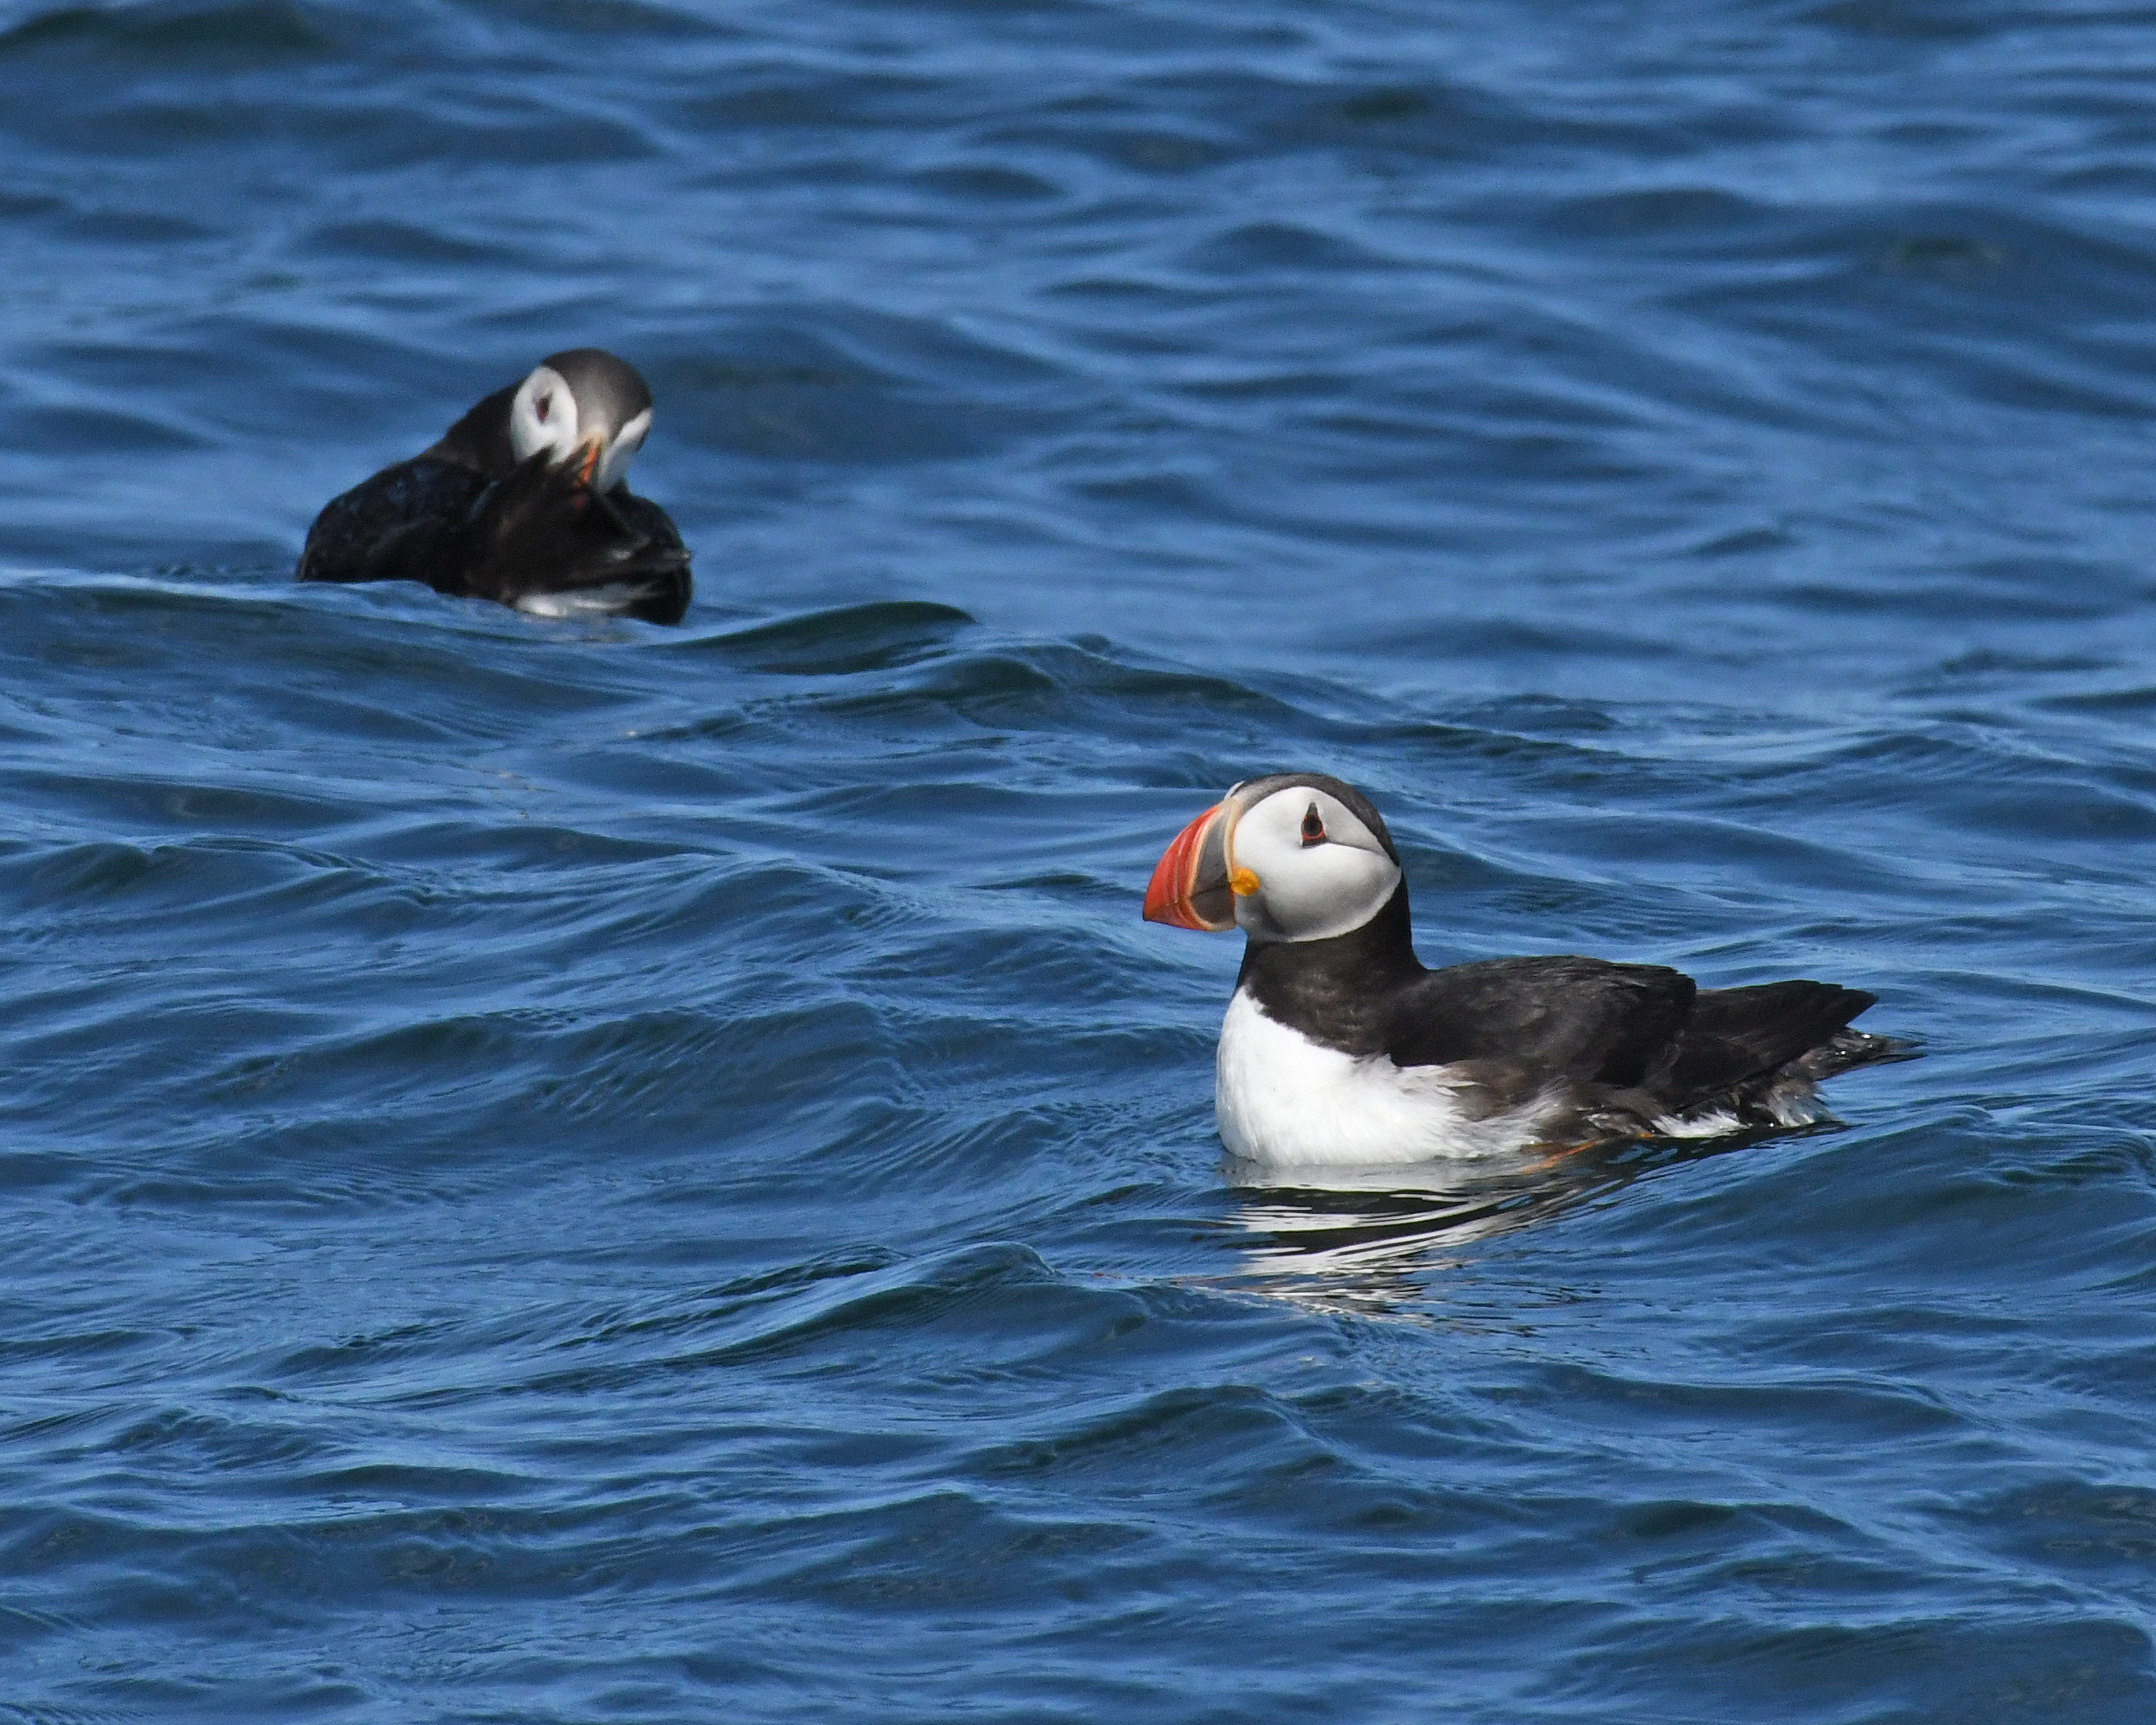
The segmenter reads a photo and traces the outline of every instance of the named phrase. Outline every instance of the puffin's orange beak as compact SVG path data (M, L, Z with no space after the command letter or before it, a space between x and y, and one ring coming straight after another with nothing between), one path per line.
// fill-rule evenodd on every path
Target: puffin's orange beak
M578 480L584 485L590 485L603 454L604 441L598 434L595 434L582 440L581 446L582 454L578 470Z
M1190 822L1168 846L1152 873L1142 906L1144 920L1204 932L1224 932L1235 927L1229 845L1238 807L1225 800ZM1257 890L1252 876L1249 890Z

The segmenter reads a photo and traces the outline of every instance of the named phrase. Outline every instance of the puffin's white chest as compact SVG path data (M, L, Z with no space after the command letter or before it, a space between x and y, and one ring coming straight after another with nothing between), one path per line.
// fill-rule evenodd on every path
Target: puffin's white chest
M614 616L624 611L631 605L655 593L655 585L647 579L566 590L525 593L515 599L514 608L529 614L555 619L577 618L589 615Z
M1250 1160L1278 1164L1367 1166L1489 1154L1517 1149L1535 1140L1537 1108L1476 1118L1462 1104L1460 1080L1445 1066L1399 1068L1384 1055L1358 1059L1325 1047L1266 1016L1250 994L1238 988L1224 1020L1216 1060L1216 1114L1219 1134L1230 1153Z

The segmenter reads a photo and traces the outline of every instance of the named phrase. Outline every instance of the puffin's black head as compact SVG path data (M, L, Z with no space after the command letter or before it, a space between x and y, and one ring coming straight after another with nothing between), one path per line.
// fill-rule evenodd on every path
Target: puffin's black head
M1382 817L1359 790L1322 773L1286 773L1245 781L1183 830L1161 858L1147 891L1143 914L1147 920L1214 932L1240 927L1255 941L1297 942L1332 938L1362 927L1387 906L1402 886L1399 860Z
M650 391L635 369L614 355L597 348L581 348L552 355L526 377L511 401L510 431L512 450L519 465L542 452L554 468L575 459L578 477L597 492L608 492L624 481L629 462L649 431L652 405Z

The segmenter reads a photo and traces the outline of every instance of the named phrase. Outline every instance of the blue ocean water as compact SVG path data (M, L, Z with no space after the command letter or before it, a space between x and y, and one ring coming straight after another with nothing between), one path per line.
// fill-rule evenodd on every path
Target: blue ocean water
M939 5L297 0L0 1L0 1719L69 1721L2142 1722L2156 1717L2156 1101L2150 1096L2156 694L2156 13L2120 3L954 0ZM1815 974L1879 993L1868 1026L1926 1040L1927 1058L1837 1082L1838 1131L1296 1188L1225 1164L1211 1124L1211 1050L1237 947L1138 922L1152 860L1230 781L1287 766L1335 771L1379 801L1406 855L1426 960L1563 950L1678 963L1716 984ZM638 476L696 548L699 596L683 629L542 621L408 588L296 588L289 571L315 510L554 349L593 342L634 359L660 402Z

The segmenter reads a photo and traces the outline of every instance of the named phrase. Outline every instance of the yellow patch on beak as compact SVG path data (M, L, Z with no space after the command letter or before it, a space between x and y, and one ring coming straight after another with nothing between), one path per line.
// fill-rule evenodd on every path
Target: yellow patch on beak
M1247 867L1238 866L1231 873L1229 884L1235 895L1242 897L1255 896L1260 890L1260 883L1258 876Z

